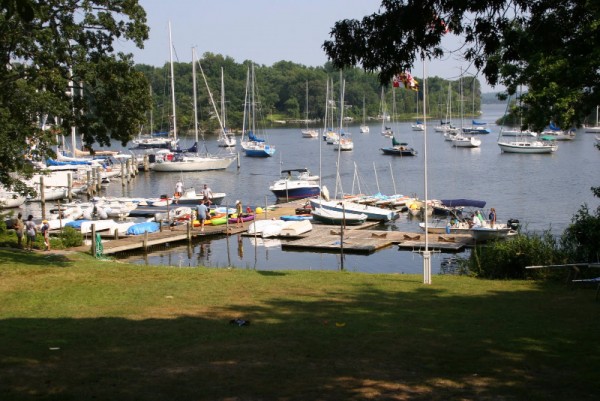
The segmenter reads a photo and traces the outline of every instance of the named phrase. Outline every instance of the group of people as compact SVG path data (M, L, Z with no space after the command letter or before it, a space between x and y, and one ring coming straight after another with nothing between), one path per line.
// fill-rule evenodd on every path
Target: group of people
M213 203L213 193L210 187L206 184L204 184L201 194L202 194L202 199L209 205ZM176 182L175 188L174 199L174 203L178 203L178 199L183 195L183 182L180 180Z
M22 214L19 212L13 223L13 227L15 230L17 237L17 244L19 248L23 248L23 237L26 236L26 241L25 248L29 251L33 251L33 247L37 233L37 227L33 219L33 215L29 215L25 223L22 218ZM40 231L44 238L45 250L47 251L51 250L49 234L49 224L47 220L43 220Z
M472 227L480 227L483 225L484 219L480 211L477 211L471 215L472 219L470 223L471 228ZM491 208L488 217L488 221L491 228L494 228L496 221L496 213L495 208Z
M210 201L205 201L205 199L201 199L200 203L196 208L196 216L200 224L200 231L204 233L204 227L205 223L209 216ZM240 200L236 200L236 227L243 227L243 209L242 204Z

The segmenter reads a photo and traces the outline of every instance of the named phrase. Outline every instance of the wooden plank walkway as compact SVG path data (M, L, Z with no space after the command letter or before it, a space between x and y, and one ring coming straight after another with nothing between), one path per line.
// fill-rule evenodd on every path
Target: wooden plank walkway
M344 230L344 253L352 253L369 254L379 250L396 244L402 248L416 250L425 248L425 235L412 232L386 231L362 229L363 230ZM316 250L340 252L341 244L341 238L340 229L329 226L321 226L314 224L313 230L300 239L282 244L282 249L312 251ZM446 235L433 235L429 234L429 249L436 250L459 251L472 243L472 237L464 234Z
M188 235L188 229L186 224L175 226L172 231L164 224L161 231L144 235L120 235L118 239L114 239L115 235L109 232L99 232L102 239L103 253L107 255L121 252L144 249L153 246L176 242L187 241L191 241L200 237L231 235L246 232L249 225L253 222L245 222L242 228L236 228L234 224L214 226L210 225L205 225L205 229L202 234L199 227L193 228ZM277 205L256 216L257 219L279 219L280 216L286 215L295 214L295 209L304 205L305 201L295 201L285 204ZM91 246L86 245L70 249L74 251L85 252L91 252Z

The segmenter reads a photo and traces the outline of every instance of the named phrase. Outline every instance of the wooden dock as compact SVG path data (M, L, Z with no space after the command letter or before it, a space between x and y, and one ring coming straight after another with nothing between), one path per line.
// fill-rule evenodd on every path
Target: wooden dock
M343 253L369 254L381 249L394 245L407 250L420 250L425 248L425 235L412 232L386 231L362 229L349 230L345 229L343 237ZM313 230L300 239L282 244L282 249L313 251L340 252L342 238L340 229L329 226L322 226L314 224ZM472 236L463 234L443 235L433 235L429 234L428 248L432 250L440 250L457 252L472 244Z
M245 222L242 228L236 228L234 224L229 224L216 226L206 225L203 233L198 227L192 228L187 224L183 224L170 228L164 224L161 231L141 235L119 236L109 232L99 232L102 243L103 253L107 255L134 250L147 250L151 247L169 243L198 240L200 238L238 234L251 235L247 233L248 226L253 222ZM344 229L343 242L343 253L370 254L380 249L395 245L407 250L421 250L425 248L425 233L373 230L380 223L370 221L358 226L349 226ZM313 229L309 232L296 238L284 237L290 241L282 242L282 249L300 251L341 252L341 232L340 227L328 225L313 223ZM455 252L462 251L464 247L473 245L473 240L470 235L460 234L430 234L428 240L428 249ZM273 206L264 212L256 215L256 220L267 219L279 219L282 215L295 215L295 209L303 206L306 201L295 201ZM90 245L71 249L83 252L93 251Z

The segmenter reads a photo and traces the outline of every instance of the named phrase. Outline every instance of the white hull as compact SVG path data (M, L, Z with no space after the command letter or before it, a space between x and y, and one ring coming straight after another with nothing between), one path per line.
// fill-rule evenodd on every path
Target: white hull
M287 221L285 225L282 228L279 235L282 236L298 236L312 230L312 223L308 220L302 220L298 221Z
M319 135L318 131L310 129L308 130L302 130L302 137L305 138L318 138Z
M361 125L360 128L360 132L363 133L369 133L370 131L370 130L369 126L363 125Z
M487 227L472 227L470 232L475 241L479 242L483 242L493 240L504 239L508 236L511 231L508 227L493 227L495 228Z
M452 146L456 147L471 148L476 148L480 147L481 144L481 140L477 138L473 137L465 137L459 134L459 135L454 136L451 140Z
M351 141L346 140L342 140L342 142L335 142L333 143L334 147L334 150L349 151L353 150L354 148L354 143Z
M215 170L226 169L234 162L235 158L232 157L228 158L205 156L207 157L185 157L180 161L166 161L154 164L152 169L155 171L166 172L178 172Z
M545 143L541 141L534 141L530 142L526 141L513 141L511 142L498 142L498 146L500 147L502 152L511 153L536 154L545 154L554 152L558 149L558 145L551 143Z
M395 212L391 210L372 206L358 204L344 200L335 200L327 201L323 199L310 199L311 206L315 209L320 208L342 212L360 214L366 214L369 220L390 221L395 219L397 216Z
M90 221L86 221L82 222L80 230L82 234L90 233L92 230L92 225L94 225L96 231L111 230L119 224L112 220L92 220Z
M26 199L25 197L21 195L14 192L5 192L0 194L0 209L7 208L13 208L18 207L24 204Z
M585 127L584 129L586 133L600 133L600 126L587 126L589 127Z

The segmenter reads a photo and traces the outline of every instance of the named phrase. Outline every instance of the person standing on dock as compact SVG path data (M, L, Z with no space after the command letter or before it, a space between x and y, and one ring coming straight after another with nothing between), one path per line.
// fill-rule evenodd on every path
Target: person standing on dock
M243 227L243 209L242 204L240 200L236 200L236 216L237 214L236 223L236 227L239 228Z
M208 206L212 205L213 193L210 187L209 188L207 184L204 184L202 192L203 198Z
M204 227L205 221L207 217L208 209L205 203L204 199L202 200L201 200L199 205L196 207L197 213L197 217L200 223L201 231L202 232L204 232Z

